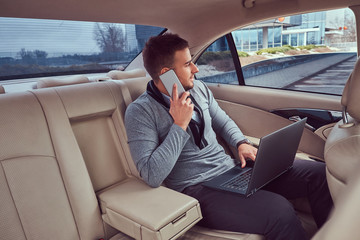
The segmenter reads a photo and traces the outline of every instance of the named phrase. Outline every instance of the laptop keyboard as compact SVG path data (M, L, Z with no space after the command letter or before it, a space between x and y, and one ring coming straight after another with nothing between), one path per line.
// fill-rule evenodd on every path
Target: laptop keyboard
M221 187L231 189L242 190L246 190L248 186L252 172L250 168L249 170L239 175L238 175L231 179L221 185Z

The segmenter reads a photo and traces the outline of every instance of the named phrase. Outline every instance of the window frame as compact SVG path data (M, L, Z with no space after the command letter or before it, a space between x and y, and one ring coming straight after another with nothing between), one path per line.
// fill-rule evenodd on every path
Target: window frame
M234 66L239 85L244 86L245 86L245 80L243 74L242 67L240 61L239 56L237 52L236 46L232 35L231 32L225 35L226 37L230 52L232 56L234 64Z

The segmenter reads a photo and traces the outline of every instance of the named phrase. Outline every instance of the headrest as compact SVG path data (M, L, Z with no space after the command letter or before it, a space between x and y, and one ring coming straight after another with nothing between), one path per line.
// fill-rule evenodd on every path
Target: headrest
M360 99L360 62L358 59L356 63L356 64L344 88L342 96L341 103L346 109L347 113L357 121L360 121L360 103L359 105Z
M124 79L131 78L145 77L146 75L146 74L145 70L141 69L132 69L134 70L125 71L113 70L107 73L107 76L114 80L120 80Z
M70 85L84 83L88 83L89 81L89 79L85 76L81 76L83 75L79 76L72 76L64 78L46 78L40 79L37 83L37 88L44 88L60 86L66 85Z
M3 86L1 84L0 86L0 94L5 93L5 90Z

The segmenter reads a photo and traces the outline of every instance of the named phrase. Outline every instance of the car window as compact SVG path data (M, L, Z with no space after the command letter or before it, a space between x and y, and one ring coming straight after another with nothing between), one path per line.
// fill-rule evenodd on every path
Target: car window
M242 73L245 85L314 92L341 95L345 84L353 68L357 58L356 25L354 14L349 8L328 11L316 12L290 16L284 16L261 22L236 30L231 33L240 60ZM224 77L215 71L216 80L207 75L204 81L211 78L213 82L237 84L237 79L230 81L223 81ZM200 68L210 68L211 63L207 63L207 65ZM212 46L202 54L207 55ZM203 59L202 55L199 60Z
M0 20L0 36L1 40L0 49L0 80L57 75L98 72L106 72L110 70L116 69L123 70L128 64L142 49L145 43L149 37L160 34L164 29L157 27L128 24L55 20L11 18L2 18Z
M200 71L196 75L197 79L200 79L206 82L220 83L231 84L238 84L238 79L235 71L234 62L230 51L228 42L225 36L220 38L211 45L207 49L201 56L196 63Z

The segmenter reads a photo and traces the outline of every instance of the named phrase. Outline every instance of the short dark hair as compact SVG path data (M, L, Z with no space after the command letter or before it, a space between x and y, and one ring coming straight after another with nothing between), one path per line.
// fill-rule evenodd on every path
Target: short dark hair
M165 67L172 68L174 61L175 52L189 47L188 42L177 35L177 34L167 33L162 35L151 37L147 42L143 50L143 57L144 65L148 73L149 73L153 80L158 81L161 69Z

